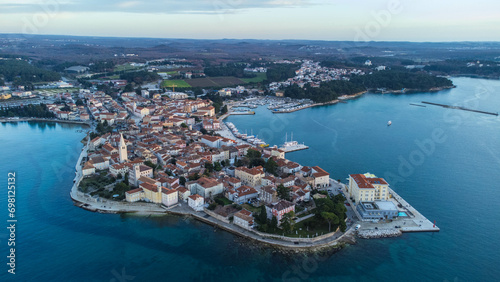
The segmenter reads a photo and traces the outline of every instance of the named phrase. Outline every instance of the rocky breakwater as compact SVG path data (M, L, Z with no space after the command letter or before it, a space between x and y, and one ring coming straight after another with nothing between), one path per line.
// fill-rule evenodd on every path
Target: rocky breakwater
M359 230L357 234L359 238L367 239L374 238L378 238L397 237L402 235L402 234L401 230L397 229L367 229L363 230Z

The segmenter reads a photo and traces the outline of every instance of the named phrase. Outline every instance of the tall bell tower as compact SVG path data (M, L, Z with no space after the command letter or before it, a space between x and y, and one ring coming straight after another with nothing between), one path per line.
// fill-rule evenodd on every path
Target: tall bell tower
M124 141L123 135L121 133L120 136L119 153L119 157L120 163L122 163L128 160L127 153L127 146Z

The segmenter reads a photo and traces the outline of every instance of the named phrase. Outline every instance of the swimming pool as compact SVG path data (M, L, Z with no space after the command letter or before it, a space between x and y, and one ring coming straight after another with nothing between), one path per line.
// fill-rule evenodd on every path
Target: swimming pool
M407 214L404 212L398 212L398 216L401 217L407 217Z

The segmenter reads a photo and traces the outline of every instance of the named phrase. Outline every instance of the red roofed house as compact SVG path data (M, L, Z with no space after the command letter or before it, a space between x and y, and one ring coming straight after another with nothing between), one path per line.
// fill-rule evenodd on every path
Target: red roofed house
M250 229L253 227L254 221L253 217L251 212L245 209L242 209L242 210L234 214L233 224L234 222L234 224L244 228L246 229Z
M195 181L191 181L186 183L186 188L188 188L193 196L195 194L201 195L201 196L206 198L214 196L223 193L224 188L223 183L214 178L209 178L203 177Z
M176 205L178 202L178 192L175 190L174 189L162 188L162 204L166 206L166 207L170 207Z
M258 166L250 169L245 167L239 167L235 169L235 177L240 179L244 185L247 185L253 187L260 186L261 184L261 180L265 175L262 166Z
M192 208L196 211L203 211L204 199L202 196L195 194L188 197L188 206Z
M295 211L295 205L292 203L285 200L281 200L281 201L274 203L273 203L266 205L266 207L267 217L271 220L274 215L277 219L279 225L283 216L283 215L292 211Z
M348 191L356 203L368 201L371 202L376 200L380 200L385 201L389 199L388 183L382 178L377 178L375 175L368 173L364 174L353 174L349 175L349 185Z
M329 185L329 174L318 166L314 166L313 168L312 166L312 176L314 179L314 187L318 188L322 188L330 186Z
M203 135L200 140L200 141L208 146L215 148L220 148L222 138L217 136L215 136Z
M258 197L258 191L251 187L244 185L237 188L230 188L228 191L228 199L235 202L245 202L249 200L254 199Z

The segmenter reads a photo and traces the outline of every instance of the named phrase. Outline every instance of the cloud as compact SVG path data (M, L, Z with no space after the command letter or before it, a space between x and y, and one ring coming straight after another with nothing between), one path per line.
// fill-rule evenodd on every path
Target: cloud
M121 8L128 8L140 5L142 3L139 1L125 1L127 2L122 2L117 4L118 7Z
M95 0L26 0L16 1L8 0L6 1L0 1L0 14L5 13L31 13L44 12L47 6L62 12L118 12L141 13L159 13L172 14L185 13L192 14L202 13L209 14L232 13L241 10L260 8L303 7L313 5L314 0L161 0L157 1L151 0L134 1L112 0L101 1Z

